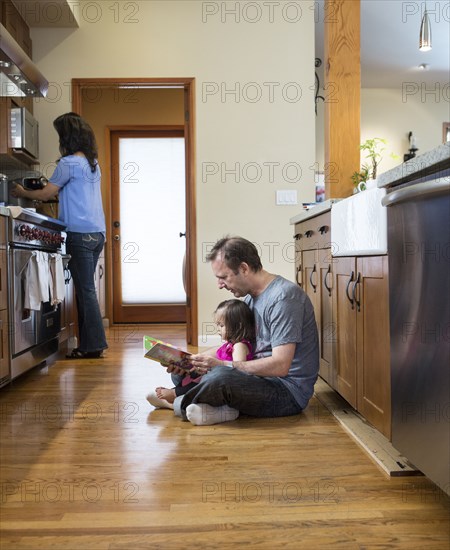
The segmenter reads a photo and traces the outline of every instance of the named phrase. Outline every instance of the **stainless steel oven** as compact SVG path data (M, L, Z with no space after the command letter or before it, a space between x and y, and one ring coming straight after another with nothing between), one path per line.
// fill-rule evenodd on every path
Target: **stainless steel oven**
M31 291L31 283L27 275L29 264L37 253L41 253L40 258L46 259L47 255L59 253L63 242L62 232L66 227L57 220L22 209L17 209L15 218L10 218L10 225L8 249L8 268L10 284L9 293L11 380L40 363L58 350L58 337L61 327L61 309L59 305L51 305L49 301L43 301L36 307L31 308L28 302L27 297Z

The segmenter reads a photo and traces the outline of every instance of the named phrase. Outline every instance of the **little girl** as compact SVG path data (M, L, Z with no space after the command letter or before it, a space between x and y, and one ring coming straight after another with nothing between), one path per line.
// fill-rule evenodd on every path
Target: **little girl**
M252 344L255 340L255 323L253 313L245 302L237 299L230 299L220 303L214 313L214 319L221 337L224 342L218 349L209 350L215 357L221 360L238 361L247 361L253 359ZM153 406L161 408L173 408L173 403L176 397L186 394L190 389L200 382L202 376L197 376L194 372L185 374L178 385L170 389L159 387L148 395L147 399Z

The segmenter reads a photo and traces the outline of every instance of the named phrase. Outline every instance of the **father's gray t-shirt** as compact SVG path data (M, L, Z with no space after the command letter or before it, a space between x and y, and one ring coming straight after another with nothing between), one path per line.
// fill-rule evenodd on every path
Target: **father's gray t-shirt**
M278 275L261 294L255 298L247 295L244 300L254 312L256 327L256 339L255 358L271 356L273 348L284 344L292 343L296 344L295 354L288 375L284 377L271 378L283 384L290 390L300 407L305 408L313 394L314 386L318 376L319 364L319 351L317 327L312 304L306 293L297 285Z

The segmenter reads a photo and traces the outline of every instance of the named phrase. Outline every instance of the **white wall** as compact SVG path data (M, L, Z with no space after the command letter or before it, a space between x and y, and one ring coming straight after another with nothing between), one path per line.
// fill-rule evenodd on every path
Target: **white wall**
M408 152L409 146L408 135L411 130L417 139L419 151L415 154L419 155L433 149L442 143L442 124L450 120L450 105L448 99L441 93L423 93L419 86L410 91L398 89L361 89L361 143L374 137L380 137L387 140L386 154L379 168L379 174L403 162L403 155ZM321 168L324 163L324 104L319 102L316 131L316 158ZM389 157L391 151L400 157L396 160ZM361 162L366 162L362 155Z
M78 17L80 29L32 29L34 61L51 82L49 97L36 103L35 113L41 124L41 160L44 165L57 157L57 140L51 124L56 116L71 109L70 82L72 78L105 77L195 77L197 82L196 115L199 329L211 321L212 311L224 295L218 291L209 266L203 260L205 250L220 237L229 233L243 235L260 245L264 267L292 279L294 275L291 217L298 213L300 206L275 206L276 189L297 189L299 202L311 202L314 197L313 165L315 160L315 120L313 99L314 67L314 19L313 2L268 3L254 2L147 1L143 0L125 3L103 0L99 2L81 2ZM237 4L239 13L226 13L224 9L233 10ZM227 172L237 167L239 175ZM237 93L226 93L233 88Z

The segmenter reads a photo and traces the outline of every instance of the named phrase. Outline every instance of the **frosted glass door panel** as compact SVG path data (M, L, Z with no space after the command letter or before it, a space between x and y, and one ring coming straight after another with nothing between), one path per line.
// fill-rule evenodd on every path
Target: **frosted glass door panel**
M123 304L186 304L186 296L183 284L182 269L186 243L184 238L180 238L179 233L185 231L185 147L184 138L120 138L119 145L120 212L122 297Z

